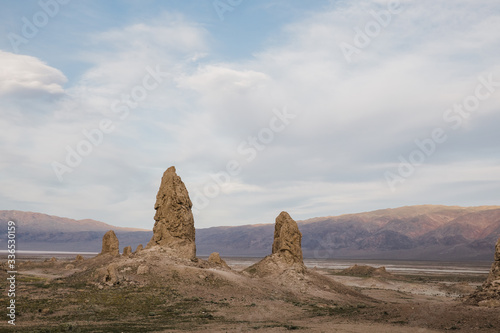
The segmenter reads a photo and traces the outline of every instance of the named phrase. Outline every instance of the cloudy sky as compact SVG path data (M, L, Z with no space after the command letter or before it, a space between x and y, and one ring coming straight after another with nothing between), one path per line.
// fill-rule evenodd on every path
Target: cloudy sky
M500 205L500 5L498 0L402 1L373 0L367 1L231 0L109 1L43 0L39 1L3 1L0 16L0 209L33 211L79 219L90 218L121 226L148 228L153 227L154 201L163 172L173 164L189 190L194 205L196 227L269 223L284 209L297 220L418 204L475 205Z

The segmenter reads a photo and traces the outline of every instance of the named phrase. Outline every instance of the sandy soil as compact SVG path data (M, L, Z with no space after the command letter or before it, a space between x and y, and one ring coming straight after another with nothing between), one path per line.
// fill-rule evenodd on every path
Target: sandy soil
M97 258L80 261L34 261L20 264L17 280L17 319L16 332L138 332L283 332L293 330L309 332L440 332L455 330L462 332L500 332L500 308L482 308L463 304L462 299L481 282L484 276L398 276L390 274L383 277L344 276L333 270L310 270L303 275L290 272L267 278L252 278L235 270L225 270L202 261L194 262L165 258L160 254L146 252L126 258ZM110 262L115 267L116 281L109 280ZM0 323L0 332L15 331L4 322ZM147 267L147 274L137 274L139 266ZM8 300L4 292L0 298L0 304L5 304ZM5 282L5 270L1 270L0 279Z

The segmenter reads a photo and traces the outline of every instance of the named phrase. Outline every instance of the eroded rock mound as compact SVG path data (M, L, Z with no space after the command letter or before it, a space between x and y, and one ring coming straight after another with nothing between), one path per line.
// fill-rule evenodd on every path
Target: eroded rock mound
M298 228L297 224L290 216L287 212L281 212L276 219L275 226L274 239L272 249L272 254L266 257L257 263L243 270L252 275L264 276L281 274L286 271L303 274L306 269L303 263L303 259L301 247L301 241L302 235Z
M119 282L119 276L118 278L117 268L116 264L112 263L106 269L106 273L104 277L103 282L107 284L107 285L111 285L115 284Z
M194 220L193 215L191 210L192 204L185 186L181 179L176 173L175 167L172 166L166 170L162 178L161 184L157 196L155 206L156 213L154 218L155 222L153 230L153 236L146 248L158 246L168 249L176 256L189 259L195 258L196 254Z
M494 262L491 267L489 275L486 281L479 290L472 294L466 302L470 304L476 304L480 306L495 307L500 307L500 237L496 243L494 259Z
M117 237L113 230L109 230L103 237L102 244L102 250L100 254L102 255L106 254L110 254L114 256L119 256L119 242Z
M338 274L343 275L358 276L369 277L388 277L393 275L387 272L385 267L381 267L377 268L371 266L363 265L359 265L355 264L355 265L350 267L343 270Z
M227 265L227 264L220 256L218 252L214 252L212 253L211 253L208 259L208 262L222 268L229 269L231 268Z

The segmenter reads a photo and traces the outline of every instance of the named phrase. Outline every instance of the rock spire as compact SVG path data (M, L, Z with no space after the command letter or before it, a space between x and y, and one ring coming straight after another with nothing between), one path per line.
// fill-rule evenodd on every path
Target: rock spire
M119 254L119 242L117 237L113 230L109 230L103 237L102 244L102 250L100 254L102 255L106 254L110 254L114 256L118 256Z
M297 262L303 263L303 258L301 244L302 235L298 228L297 223L292 219L288 213L283 211L276 219L275 224L274 239L272 247L272 254L280 253L289 263Z
M244 270L248 274L262 276L279 275L286 271L298 273L304 273L306 269L303 263L303 258L301 246L301 241L302 235L298 228L297 224L290 216L287 212L281 212L277 218L275 224L274 239L272 247L272 254L267 256L257 263Z
M156 202L154 207L156 211L155 218L155 224L153 230L153 236L147 246L147 248L158 246L168 250L171 254L183 258L192 259L196 257L195 235L194 218L191 210L192 204L185 186L181 179L176 173L176 169L172 166L165 171L162 178L160 187L156 198Z

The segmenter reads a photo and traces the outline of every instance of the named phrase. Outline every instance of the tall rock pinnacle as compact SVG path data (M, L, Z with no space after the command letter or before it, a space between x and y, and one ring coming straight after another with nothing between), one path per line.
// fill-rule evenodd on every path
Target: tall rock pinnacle
M288 213L284 211L276 218L274 236L274 241L272 247L272 254L279 253L286 257L288 262L302 262L303 258L301 246L301 241L302 235L298 228L297 223L292 219Z
M192 204L185 186L181 179L176 173L176 169L172 166L164 172L154 207L156 211L155 218L155 224L153 230L153 236L147 246L147 248L158 246L169 249L176 256L189 259L195 258L196 254L194 218L191 210Z
M110 254L114 256L118 256L119 254L119 242L117 237L113 230L109 230L103 237L102 244L102 250L100 254L102 255L106 254Z

